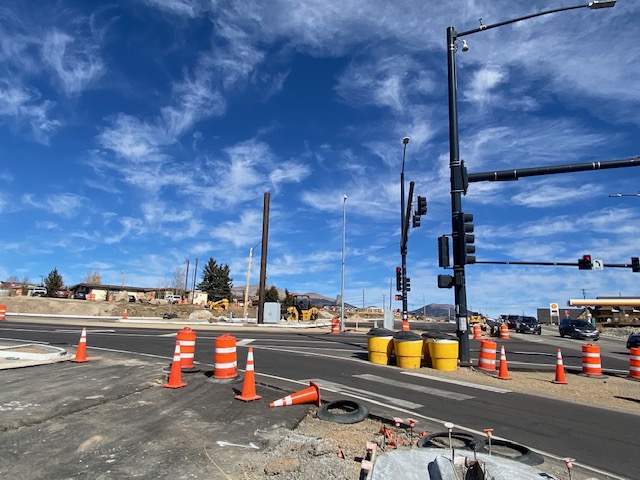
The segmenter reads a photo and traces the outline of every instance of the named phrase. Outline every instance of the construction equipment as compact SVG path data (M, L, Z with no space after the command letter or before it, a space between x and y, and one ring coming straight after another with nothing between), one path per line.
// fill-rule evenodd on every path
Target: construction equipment
M229 306L229 300L226 298L225 298L215 301L208 301L207 304L209 310L214 310L214 309L219 312L228 310Z
M291 322L300 321L312 321L318 318L319 311L317 307L312 306L308 295L296 295L292 294L294 304L286 309L286 319Z

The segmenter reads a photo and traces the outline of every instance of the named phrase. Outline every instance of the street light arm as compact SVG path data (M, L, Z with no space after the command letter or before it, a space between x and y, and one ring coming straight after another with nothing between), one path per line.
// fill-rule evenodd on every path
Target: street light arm
M455 39L472 34L502 26L515 23L533 18L555 13L565 11L583 8L595 9L602 8L609 8L615 6L615 1L593 1L587 4L586 4L569 7L563 7L536 13L505 21L489 25L482 25L478 28L462 32L455 32Z

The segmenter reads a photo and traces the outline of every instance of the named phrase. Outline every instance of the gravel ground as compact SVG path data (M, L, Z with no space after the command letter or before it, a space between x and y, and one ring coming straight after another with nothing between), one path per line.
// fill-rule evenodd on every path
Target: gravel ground
M397 429L386 421L370 418L354 425L342 425L321 420L315 417L315 409L301 423L295 431L282 432L283 439L277 447L268 452L262 452L243 467L240 478L261 480L272 479L293 480L303 478L309 480L340 479L362 479L360 462L365 455L367 442L374 442L382 446L382 427L388 426L408 443L397 448L408 449L410 439L406 430ZM611 377L604 379L595 379L567 373L568 384L562 385L551 383L555 378L555 372L525 372L509 371L511 380L504 381L472 368L466 368L451 372L427 369L431 375L506 388L515 391L589 405L606 405L606 408L622 411L640 416L640 383L625 378ZM569 478L563 463L547 461L541 469L561 480ZM572 480L588 479L593 477L573 469ZM414 449L419 438L420 426L416 425L412 437Z

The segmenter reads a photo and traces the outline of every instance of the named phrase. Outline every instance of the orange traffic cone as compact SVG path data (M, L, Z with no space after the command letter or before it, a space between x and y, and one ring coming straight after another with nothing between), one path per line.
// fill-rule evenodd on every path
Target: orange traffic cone
M162 385L163 387L170 388L179 388L187 385L187 383L182 382L181 375L181 364L180 343L176 341L173 360L169 377L168 383Z
M83 327L80 340L77 349L75 358L70 361L78 363L83 363L88 361L86 355L86 327Z
M292 394L270 403L270 407L286 406L307 403L314 403L318 406L320 406L320 394L319 387L314 382L310 382L310 387Z
M504 346L501 346L501 356L500 358L498 378L504 380L511 380L509 376L506 357Z
M551 383L562 384L567 384L563 363L560 347L557 350L557 358L556 371L555 380Z
M253 352L252 347L249 347L245 372L245 376L241 395L236 395L235 398L241 400L245 401L249 401L256 400L262 398L261 396L256 394L255 381L254 365Z
M122 314L122 319L126 319L128 318L127 315L127 309L125 309L123 315Z

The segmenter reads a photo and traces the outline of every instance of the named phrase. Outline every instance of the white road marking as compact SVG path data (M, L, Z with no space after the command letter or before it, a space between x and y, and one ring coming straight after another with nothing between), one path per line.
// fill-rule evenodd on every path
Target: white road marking
M254 342L254 339L242 339L236 342L237 347L238 346L243 346L248 345Z
M443 378L420 373L416 372L407 372L403 371L402 374L407 375L418 377L441 382L455 384L461 386L494 392L499 393L509 393L512 391L505 389L501 389L501 388L482 385L461 381Z
M259 447L252 442L249 443L249 445L245 445L235 444L229 442L223 441L217 441L216 443L220 446L232 446L244 448L259 449Z
M349 395L355 398L359 398L365 400L370 400L371 397L375 397L387 402L385 406L394 405L403 408L413 409L422 408L423 405L408 401L380 394L343 385L326 380L320 379L309 379L307 382L311 381L318 384L321 389L326 389L330 391Z
M427 394L446 398L457 401L470 400L474 398L473 396L420 385L409 384L379 376L370 374L360 374L358 375L354 375L354 377L391 386L419 392Z

